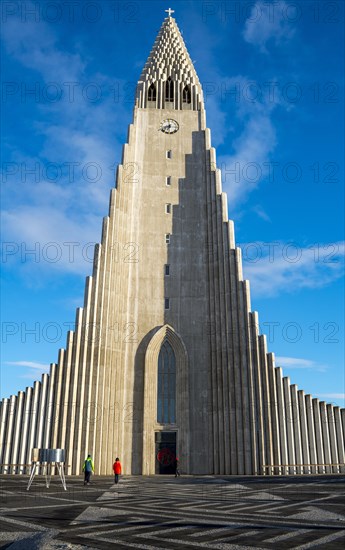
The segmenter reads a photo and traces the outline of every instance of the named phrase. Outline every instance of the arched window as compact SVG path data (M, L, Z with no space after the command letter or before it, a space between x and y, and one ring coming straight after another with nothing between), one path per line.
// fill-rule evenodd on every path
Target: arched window
M182 99L184 104L185 103L191 104L191 93L190 88L187 84L183 90Z
M156 88L155 84L152 83L149 88L148 91L148 101L156 101Z
M173 101L174 99L174 88L173 83L170 76L166 82L166 92L165 97L166 101Z
M165 424L168 423L176 423L176 363L174 351L168 341L166 339L162 345L159 355L158 362L158 373L157 396L157 422Z

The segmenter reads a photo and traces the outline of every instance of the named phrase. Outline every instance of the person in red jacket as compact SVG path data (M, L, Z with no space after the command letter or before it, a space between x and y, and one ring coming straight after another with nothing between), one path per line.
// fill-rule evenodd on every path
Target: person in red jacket
M115 476L115 484L118 484L119 480L119 475L120 475L122 470L121 465L121 464L118 457L117 457L113 465L113 469Z

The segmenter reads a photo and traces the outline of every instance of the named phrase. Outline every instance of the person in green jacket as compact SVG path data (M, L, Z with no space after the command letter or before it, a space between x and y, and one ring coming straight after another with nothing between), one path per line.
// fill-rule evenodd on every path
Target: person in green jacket
M84 474L84 486L90 484L90 481L91 473L94 472L94 465L90 454L88 454L88 456L84 462L83 468Z

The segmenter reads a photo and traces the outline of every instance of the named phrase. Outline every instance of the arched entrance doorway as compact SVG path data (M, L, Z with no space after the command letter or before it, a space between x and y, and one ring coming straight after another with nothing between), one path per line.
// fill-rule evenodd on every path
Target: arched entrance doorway
M142 473L146 475L162 473L172 473L175 456L178 455L183 471L189 472L189 397L188 358L185 346L180 336L168 325L163 325L153 336L148 345L145 356L144 394L143 439L143 460Z

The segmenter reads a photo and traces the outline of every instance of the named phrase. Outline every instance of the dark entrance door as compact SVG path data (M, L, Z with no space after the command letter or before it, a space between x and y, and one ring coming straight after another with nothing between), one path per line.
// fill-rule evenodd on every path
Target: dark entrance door
M163 431L155 433L155 450L156 454L155 461L155 474L174 474L175 470L174 464L176 456L176 432L168 432Z

